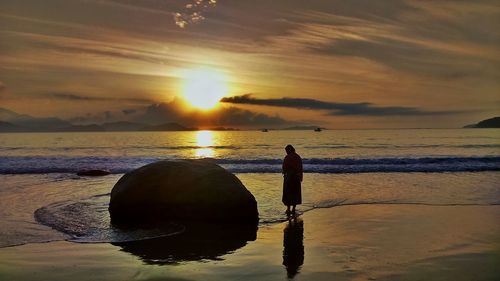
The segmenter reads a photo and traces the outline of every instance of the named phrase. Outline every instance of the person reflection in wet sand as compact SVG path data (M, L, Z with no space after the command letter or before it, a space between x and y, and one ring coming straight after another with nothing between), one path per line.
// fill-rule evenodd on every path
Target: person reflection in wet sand
M290 279L294 278L299 272L299 270L302 265L304 261L304 253L303 234L304 230L303 221L299 218L296 217L289 219L288 223L284 229L284 233L283 244L284 248L283 253L283 264L287 271L287 277Z
M284 148L287 154L284 159L282 167L282 171L284 178L283 188L282 199L283 204L287 206L286 214L289 215L292 213L295 213L296 205L300 204L302 203L301 192L301 183L303 179L303 173L302 160L300 156L296 153L294 147L289 144ZM289 209L293 206L292 210Z

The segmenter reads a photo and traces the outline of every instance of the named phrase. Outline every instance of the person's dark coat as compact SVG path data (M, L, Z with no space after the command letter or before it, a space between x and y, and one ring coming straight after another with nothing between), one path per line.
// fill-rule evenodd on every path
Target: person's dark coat
M291 152L285 157L282 168L283 173L284 177L283 190L282 201L286 206L300 204L302 203L301 192L301 184L303 176L302 160L300 156L295 152Z

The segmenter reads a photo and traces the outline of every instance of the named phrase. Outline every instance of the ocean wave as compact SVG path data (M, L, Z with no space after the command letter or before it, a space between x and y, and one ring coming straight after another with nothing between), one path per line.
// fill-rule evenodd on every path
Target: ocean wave
M500 144L496 143L491 144L396 144L384 143L362 144L354 145L342 143L322 143L324 144L306 145L302 148L315 150L330 149L374 149L378 150L383 149L415 149L448 148L475 149L500 148ZM148 145L130 145L122 148L124 149L133 150L177 151L178 150L187 150L208 148L212 149L221 150L229 149L231 150L266 149L282 149L281 145L279 146L267 144L255 144L250 146L220 145L201 146L199 145L164 145L160 146ZM0 151L22 151L26 152L33 151L57 152L80 151L110 150L120 148L115 146L84 146L39 146L35 147L13 146L6 146L0 147Z
M60 151L83 150L110 149L116 149L116 146L72 146L68 147L64 146L54 146L46 147L42 146L38 147L11 146L3 146L0 150L7 150L5 151L14 150L21 150L30 151L34 150L47 151ZM181 150L200 149L204 148L219 149L242 149L238 146L228 145L208 145L210 146L202 145L204 146L197 145L183 145L181 146L127 146L122 148L127 149L150 150Z
M381 172L466 172L489 171L500 171L500 156L451 157L403 157L369 158L317 158L303 159L305 173L358 173ZM38 174L61 173L76 173L81 170L96 169L108 170L114 174L122 174L144 165L166 158L162 157L55 157L33 156L5 156L0 158L0 174ZM232 172L239 173L281 173L281 167L282 159L209 159Z
M436 144L404 144L398 145L390 144L381 143L377 144L354 145L338 144L323 144L308 146L304 146L304 148L311 149L385 149L403 149L426 148L460 148L465 149L488 148L500 148L500 144L458 144L454 145Z

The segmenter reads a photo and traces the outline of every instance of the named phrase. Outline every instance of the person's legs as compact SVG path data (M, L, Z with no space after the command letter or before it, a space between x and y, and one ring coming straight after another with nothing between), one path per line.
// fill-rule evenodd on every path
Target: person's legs
M286 213L289 214L290 212L290 205L287 205L287 208Z
M292 212L295 212L296 208L296 205L293 205Z

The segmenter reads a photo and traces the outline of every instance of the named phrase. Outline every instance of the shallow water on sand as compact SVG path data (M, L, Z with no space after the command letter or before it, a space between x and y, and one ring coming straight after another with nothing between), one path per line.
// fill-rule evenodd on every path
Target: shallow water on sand
M138 240L172 234L183 230L179 225L168 225L148 230L122 231L111 226L107 207L110 189L121 175L113 175L97 178L87 178L64 174L49 174L45 175L1 175L2 187L0 194L0 238L0 245L4 247L26 243L61 240L69 240L79 242L120 242ZM444 206L449 205L500 205L500 188L496 185L500 180L500 172L471 172L469 173L413 173L403 177L401 173L322 174L305 174L303 186L303 204L297 209L302 213L317 208L327 208L348 205L377 204L411 204ZM236 174L257 199L260 217L260 226L285 221L284 207L281 202L281 188L282 178L280 174Z
M498 280L500 273L498 262L500 255L500 206L436 206L414 205L380 205L371 204L338 207L307 212L295 221L260 226L255 241L243 243L228 239L232 232L215 232L215 237L211 237L206 229L197 229L195 237L189 235L176 239L163 238L127 243L95 243L87 244L64 242L38 243L0 249L0 280L9 280L201 280L318 280L428 280L430 275L433 280L480 281Z

